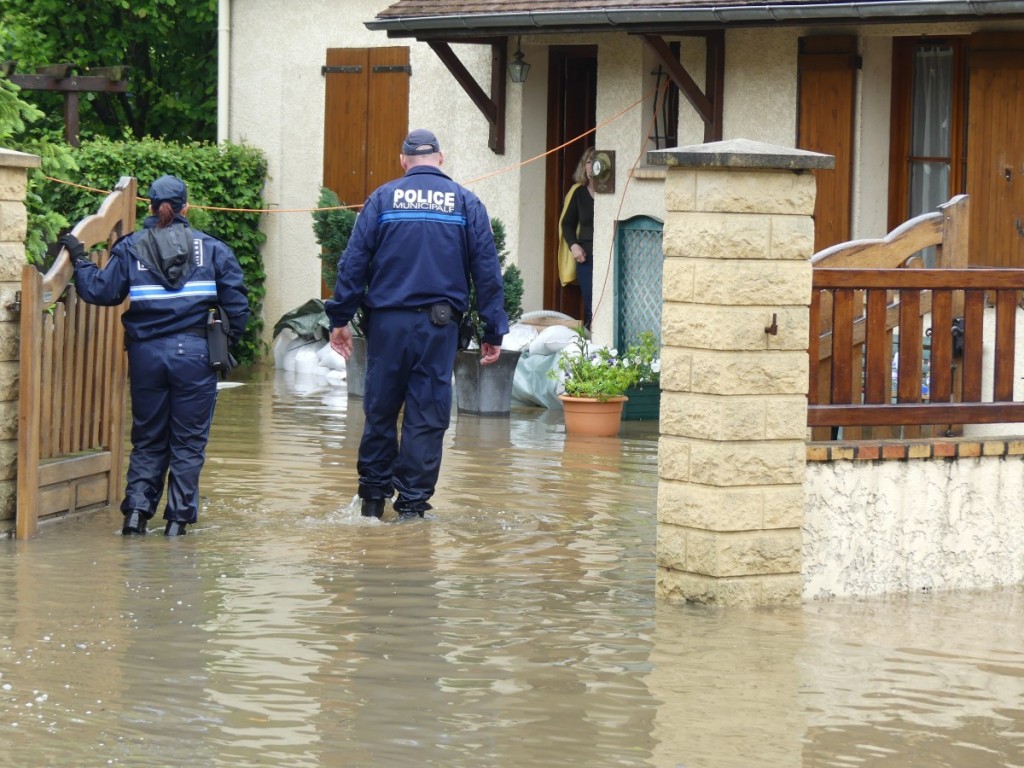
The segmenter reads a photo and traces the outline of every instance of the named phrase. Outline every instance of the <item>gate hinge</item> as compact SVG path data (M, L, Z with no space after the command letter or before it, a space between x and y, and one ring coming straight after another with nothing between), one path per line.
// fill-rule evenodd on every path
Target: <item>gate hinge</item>
M411 65L377 65L371 68L373 73L408 73L411 77Z
M362 73L362 65L328 66L324 65L321 69L322 76L329 74L341 73L350 74Z

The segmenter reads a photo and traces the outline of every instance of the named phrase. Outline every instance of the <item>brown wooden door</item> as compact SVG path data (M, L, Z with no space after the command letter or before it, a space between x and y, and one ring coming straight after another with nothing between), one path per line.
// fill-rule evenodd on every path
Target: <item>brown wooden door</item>
M975 51L970 54L967 171L967 193L971 197L970 260L972 265L1008 267L1024 267L1024 50Z
M358 205L378 186L402 174L398 159L402 140L408 131L409 81L409 50L406 46L362 49L328 49L324 74L326 80L325 93L323 184L334 191L345 204Z
M559 146L585 133L596 125L597 51L595 46L551 47L549 54L548 146ZM558 222L565 196L572 184L572 175L585 148L594 144L594 135L590 134L547 156L547 172L545 218L544 308L564 313L574 318L583 318L582 296L577 285L561 286L557 270Z
M817 194L814 213L815 229L815 251L851 239L851 188L852 184L854 92L857 66L856 39L852 37L801 37L798 61L799 83L799 99L798 148L833 155L835 159L835 170L816 171Z

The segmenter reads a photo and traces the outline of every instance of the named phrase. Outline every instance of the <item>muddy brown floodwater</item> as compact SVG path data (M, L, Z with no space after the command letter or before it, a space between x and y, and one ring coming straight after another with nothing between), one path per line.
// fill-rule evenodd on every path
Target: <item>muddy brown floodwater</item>
M221 392L203 478L200 523L190 536L121 539L116 510L45 526L34 541L0 541L0 766L444 766L588 766L788 768L879 766L955 767L1024 766L1024 592L1018 589L811 603L795 608L756 610L671 605L654 599L658 438L649 423L627 422L619 438L567 440L559 412L516 409L510 419L453 418L433 519L400 523L363 520L354 505L356 451L362 424L361 401L302 375L257 370Z

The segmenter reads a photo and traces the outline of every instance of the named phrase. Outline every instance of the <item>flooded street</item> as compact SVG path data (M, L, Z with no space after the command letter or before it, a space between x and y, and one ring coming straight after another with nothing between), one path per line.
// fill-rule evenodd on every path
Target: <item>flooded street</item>
M236 377L243 385L221 391L203 477L200 523L184 538L121 538L118 511L44 526L35 541L1 541L0 596L0 766L429 766L801 768L873 766L1024 767L1024 589L812 603L796 608L757 610L668 605L654 599L657 465L657 436L649 423L626 422L619 438L566 439L560 412L518 409L509 420L453 416L432 519L398 522L362 519L355 504L355 457L362 426L361 401L300 375L268 370Z

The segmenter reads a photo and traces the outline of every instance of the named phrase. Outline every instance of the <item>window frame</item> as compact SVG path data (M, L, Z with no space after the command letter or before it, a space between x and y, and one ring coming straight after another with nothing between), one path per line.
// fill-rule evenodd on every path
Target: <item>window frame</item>
M890 154L890 189L888 213L888 228L890 232L910 217L910 166L913 161L934 161L939 158L911 155L912 135L914 56L918 48L948 45L952 51L951 116L948 199L965 191L966 177L966 119L968 38L955 36L893 37L892 68Z

